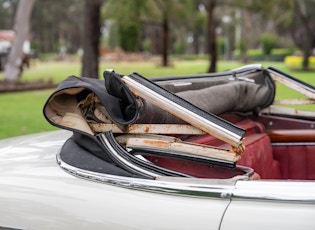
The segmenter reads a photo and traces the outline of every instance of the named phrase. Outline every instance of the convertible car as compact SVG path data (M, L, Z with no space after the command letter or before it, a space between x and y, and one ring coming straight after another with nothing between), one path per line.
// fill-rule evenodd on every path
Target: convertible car
M112 70L104 70L104 80L71 76L64 80L50 96L44 106L43 113L48 122L62 130L7 139L0 141L0 229L223 229L315 229L315 112L287 108L282 104L315 104L315 87L271 67L265 69L260 65L250 65L221 73L184 76L168 76L148 79L137 73L122 75ZM275 101L275 80L305 95L306 99Z

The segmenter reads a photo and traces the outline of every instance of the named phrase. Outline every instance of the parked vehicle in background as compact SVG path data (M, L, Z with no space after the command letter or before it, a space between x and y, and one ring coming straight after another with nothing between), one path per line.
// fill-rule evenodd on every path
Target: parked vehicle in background
M11 47L11 44L13 40L14 36L14 32L10 30L0 30L0 71L3 71L4 69L5 64L7 60L8 55Z
M15 32L11 30L0 30L0 71L3 71L5 67L5 65L8 59L8 55L9 55L12 44L13 41L15 36ZM28 40L26 40L23 45L23 52L24 54L22 62L22 67L24 66L29 67L30 63L31 53L30 41Z
M0 141L0 228L9 229L223 229L314 229L315 203L315 113L280 107L279 103L315 103L315 87L272 68L263 69L261 65L252 65L221 73L156 78L150 81L138 74L120 75L111 70L104 71L105 80L79 78L71 76L59 85L47 100L43 111L48 122L65 130L49 132L13 138ZM275 80L307 96L306 100L284 101L274 101L275 91Z

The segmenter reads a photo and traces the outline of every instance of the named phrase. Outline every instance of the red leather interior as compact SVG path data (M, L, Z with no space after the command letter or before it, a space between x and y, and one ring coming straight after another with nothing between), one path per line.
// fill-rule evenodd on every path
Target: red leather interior
M273 153L269 137L266 133L259 134L253 134L249 136L245 139L245 143L246 149L242 154L242 158L238 162L237 164L247 166L253 168L255 172L259 174L262 179L281 179L280 165L278 161L273 159Z
M262 179L280 179L281 175L279 162L273 159L272 149L270 140L268 136L264 131L264 127L260 124L248 119L238 122L236 125L246 130L245 140L245 144L246 148L237 164L253 168L255 172L259 174ZM212 146L217 146L221 148L229 148L231 147L212 136L206 135L204 136L198 136L189 138L185 141L190 141L195 143L211 145Z
M218 167L210 166L206 164L195 162L190 162L183 160L153 156L147 156L146 158L157 165L166 168L179 172L187 174L195 177L202 178L228 179L239 175L243 175L247 174L247 175L251 176L252 172L250 168L239 166L235 169L224 168Z
M248 119L242 120L237 117L231 117L236 125L246 130L245 141L245 150L242 154L241 158L236 165L250 167L263 179L288 179L311 180L315 180L315 145L300 145L282 142L281 145L272 145L271 141L265 129L265 124ZM243 173L239 170L233 171L230 170L211 167L197 163L192 164L184 161L182 162L170 159L155 158L150 160L159 161L159 165L166 167L169 165L173 165L175 170L193 175L197 177L220 178L229 178ZM214 146L227 149L232 147L212 136L206 135L202 135L200 136L191 136L183 139L186 141ZM279 128L284 128L284 125Z
M261 123L248 119L236 122L236 125L246 130L245 143L246 148L237 164L253 168L255 172L259 174L262 179L288 179L311 180L315 180L315 145L296 144L282 142L281 145L272 145L269 137L266 133L265 126ZM188 140L197 143L221 147L222 148L228 148L229 146L216 138L207 135L207 136L192 137L187 139ZM298 129L301 133L304 129ZM278 128L283 128L286 126L282 126ZM290 125L288 127L292 128Z
M280 169L283 179L290 179L311 180L315 180L315 145L287 145L285 146L273 146L273 151L274 157L280 164Z

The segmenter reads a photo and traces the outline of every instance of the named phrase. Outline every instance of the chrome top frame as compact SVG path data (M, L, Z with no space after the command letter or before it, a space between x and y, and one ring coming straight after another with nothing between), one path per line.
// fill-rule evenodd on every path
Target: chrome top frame
M243 144L243 137L237 133L231 131L211 121L204 118L185 108L180 105L173 102L157 93L152 90L145 87L144 86L128 76L124 76L122 79L127 85L133 93L139 96L144 98L149 101L153 104L173 114L189 123L205 132L210 134L230 144L235 147L238 147ZM182 114L184 116L178 116Z

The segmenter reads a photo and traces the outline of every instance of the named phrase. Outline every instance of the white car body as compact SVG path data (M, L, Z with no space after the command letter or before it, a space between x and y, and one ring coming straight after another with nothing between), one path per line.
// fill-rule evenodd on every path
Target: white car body
M315 181L272 181L214 180L208 179L185 182L180 180L166 181L148 181L140 179L119 178L126 183L134 183L134 189L126 188L131 184L112 184L108 181L101 182L92 181L100 175L91 174L90 179L77 177L68 173L59 166L56 161L56 155L64 141L71 133L64 131L51 132L0 141L0 224L1 228L20 229L264 229L268 228L299 229L315 229ZM179 194L179 190L187 189L191 191L191 195ZM114 176L107 175L114 181L120 180ZM160 189L153 192L155 186ZM204 192L199 195L193 192Z
M149 84L154 94L142 95L171 111L175 105L183 119L192 126L176 140L167 142L171 136L154 135L150 132L146 123L140 123L140 130L131 135L146 134L146 141L154 147L165 147L160 153L147 148L137 152L131 152L137 148L118 141L120 137L128 139L132 130L123 131L121 123L108 123L106 119L101 120L95 114L96 106L104 106L99 99L105 95L105 103L114 111L126 102L121 100L120 95L110 94L102 87L96 96L84 84L91 82L97 86L102 81L85 80L79 88L77 84L82 78L70 77L60 92L57 90L44 107L44 113L48 121L54 125L73 131L54 131L7 139L0 141L0 229L37 229L46 230L61 229L218 229L227 230L292 229L315 230L315 113L295 111L270 106L273 101L275 93L274 83L264 69L256 66L224 73L214 78L216 82L226 81L209 89L213 92L206 95L206 102L210 97L219 110L231 101L220 102L216 96L218 92L223 97L232 98L235 104L229 104L232 108L237 107L245 101L243 109L251 103L258 92L262 93L262 97L256 98L257 105L241 114L239 112L222 114L229 122L200 110L177 96ZM296 79L269 68L268 70L273 79L277 78L310 98L306 103L312 103L315 99L315 88ZM201 76L161 79L171 88L197 86L200 93L206 80L212 84L213 77ZM162 131L170 131L168 124L173 124L176 130L184 130L182 124L164 122ZM96 131L97 126L115 127L119 130L114 135L113 127L108 131ZM175 143L190 149L166 149ZM214 155L206 156L199 153L199 149L205 150ZM216 87L229 85L229 96L226 89ZM140 90L134 89L136 93L142 93L141 88L146 85L141 83ZM138 78L123 77L127 81L133 81ZM233 155L233 160L219 157ZM212 121L207 124L208 130L203 129L206 121ZM109 113L105 110L103 114L108 119ZM114 72L110 72L108 76L116 76ZM131 86L138 86L138 82L133 82ZM226 143L230 144L228 149L224 149ZM137 102L130 105L142 105ZM190 88L184 92L190 92ZM250 88L252 93L248 95Z

